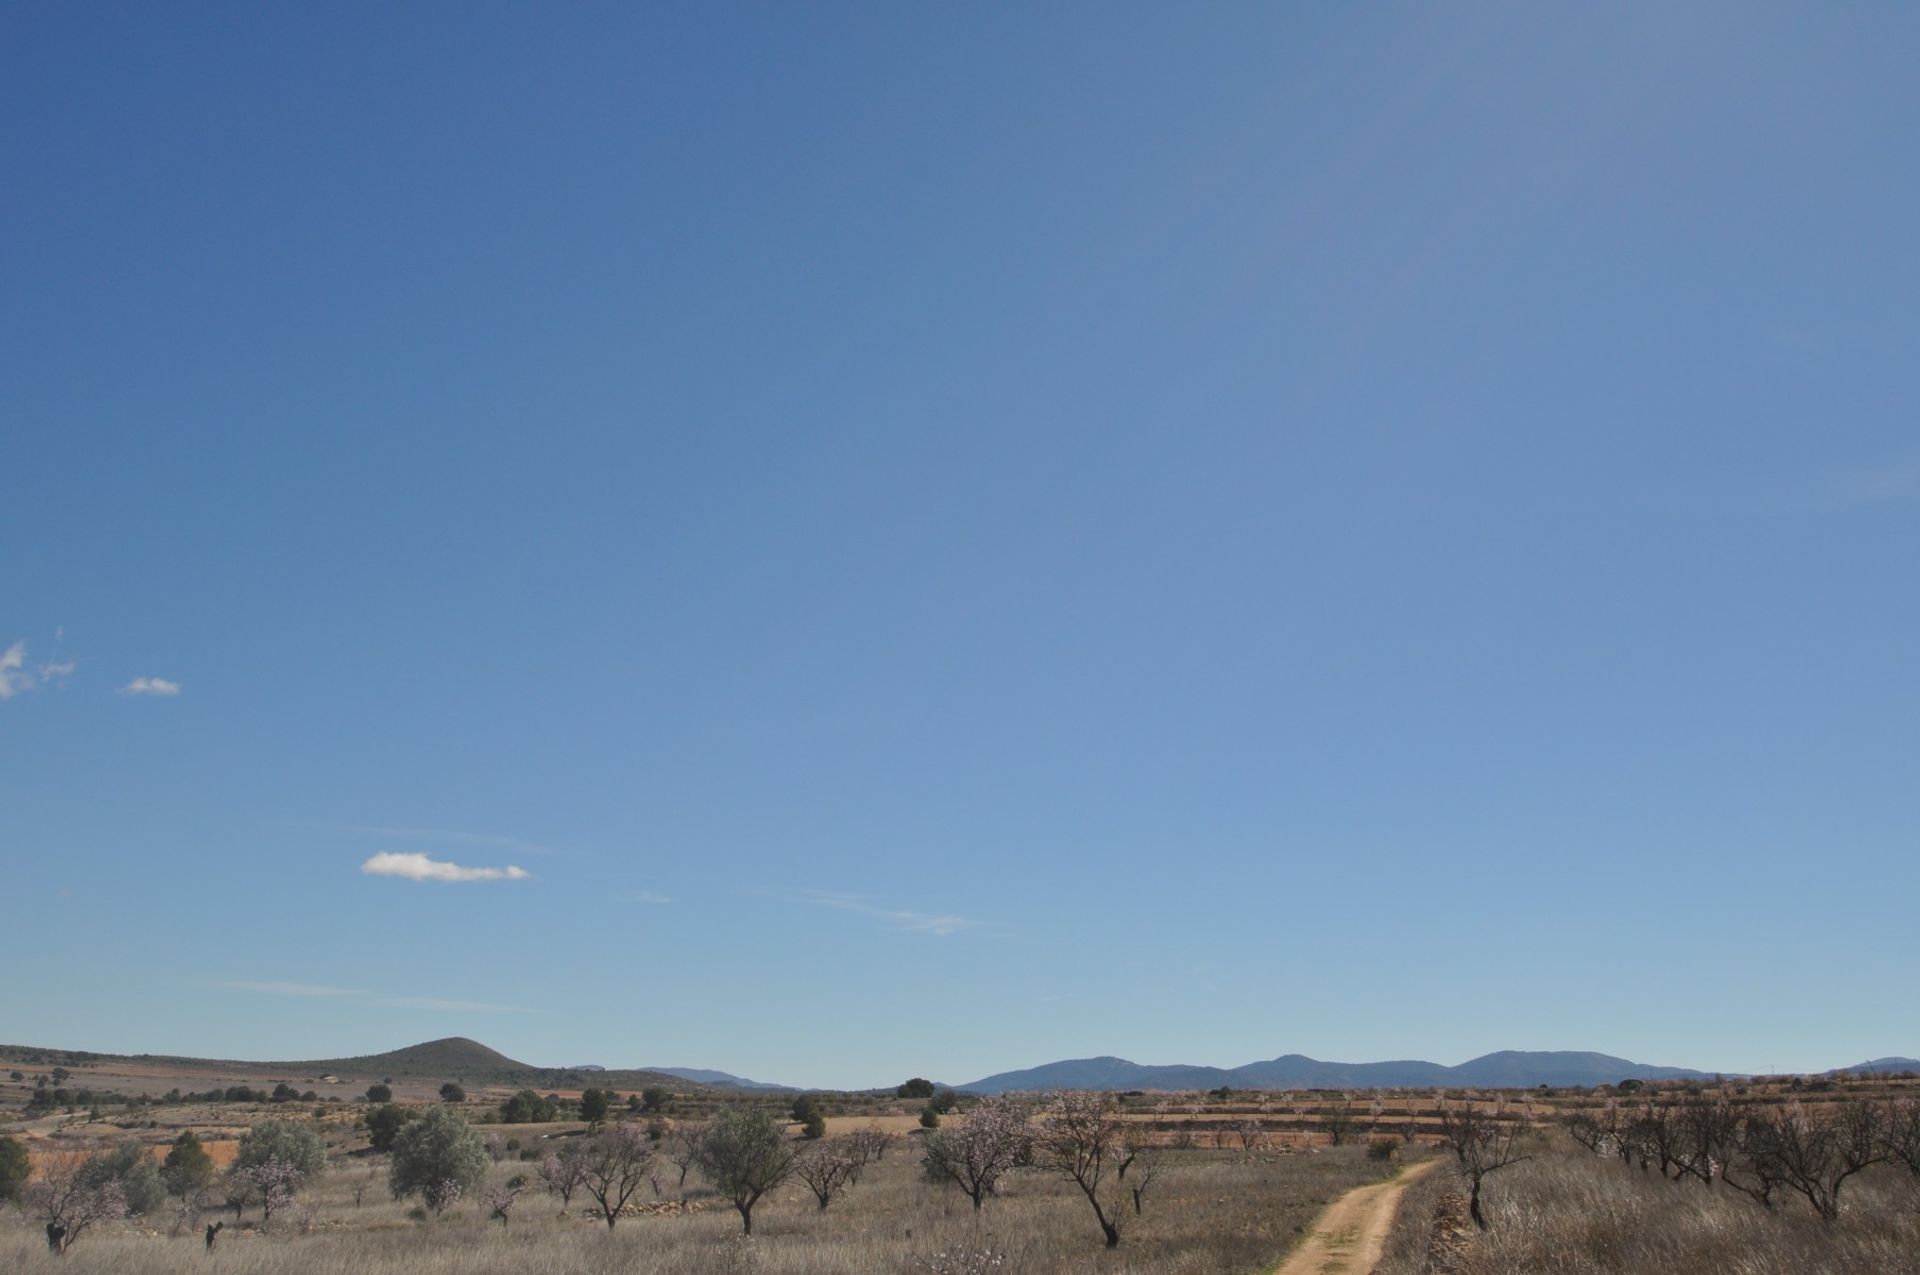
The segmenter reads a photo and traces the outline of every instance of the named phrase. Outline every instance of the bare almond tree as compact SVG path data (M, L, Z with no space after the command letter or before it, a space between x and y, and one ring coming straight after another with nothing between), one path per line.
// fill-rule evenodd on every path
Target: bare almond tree
M800 1158L795 1173L813 1193L820 1211L825 1211L835 1197L853 1184L860 1163L850 1139L838 1138L822 1142Z
M1135 1216L1143 1215L1145 1200L1163 1175L1166 1164L1166 1149L1157 1142L1151 1129L1134 1126L1123 1137L1123 1157L1118 1167L1117 1178L1124 1182L1131 1170L1133 1177L1129 1187Z
M622 1123L582 1140L582 1185L600 1205L609 1229L613 1229L621 1211L629 1199L647 1179L654 1152L653 1146L642 1128L632 1123Z
M1683 1172L1710 1186L1723 1179L1727 1167L1739 1154L1744 1111L1741 1106L1723 1097L1702 1097L1683 1102L1678 1116L1677 1129L1680 1162Z
M1490 1229L1480 1206L1483 1179L1491 1172L1531 1158L1519 1152L1520 1140L1526 1129L1525 1121L1516 1114L1508 1112L1500 1101L1481 1106L1468 1099L1461 1102L1439 1102L1438 1107L1442 1141L1455 1154L1461 1171L1470 1181L1469 1215L1481 1230Z
M1024 1103L1014 1097L1003 1096L987 1098L968 1111L962 1120L929 1132L924 1143L922 1162L925 1177L931 1182L953 1182L972 1200L975 1211L981 1210L985 1196L993 1191L1001 1176L1026 1157L1030 1139L1030 1114Z
M892 1135L876 1126L871 1126L846 1135L845 1140L848 1152L854 1162L850 1180L856 1186L866 1165L882 1159L894 1140Z
M1682 1176L1681 1132L1678 1114L1671 1106L1654 1102L1650 1100L1632 1123L1641 1151L1644 1169L1650 1163L1656 1164L1663 1178Z
M1780 1119L1770 1124L1770 1134L1753 1149L1763 1172L1769 1172L1788 1188L1804 1196L1827 1225L1838 1219L1841 1189L1852 1176L1887 1158L1880 1109L1868 1101L1848 1101L1816 1116L1797 1102L1790 1104Z
M1032 1143L1035 1163L1069 1178L1081 1189L1093 1211L1109 1248L1119 1246L1121 1212L1109 1197L1118 1184L1117 1164L1124 1156L1124 1123L1117 1098L1108 1092L1064 1091L1052 1095L1039 1119Z
M663 1133L660 1143L666 1159L678 1169L678 1187L683 1193L689 1171L697 1163L700 1146L706 1127L703 1123L677 1120Z
M1748 1107L1743 1111L1737 1138L1727 1159L1719 1168L1719 1180L1725 1185L1745 1195L1770 1212L1774 1207L1774 1194L1785 1184L1778 1163L1770 1152L1775 1136L1773 1119L1759 1107Z
M1902 1098L1889 1104L1883 1113L1881 1134L1883 1147L1889 1159L1905 1166L1915 1177L1920 1178L1920 1100Z
M1334 1146L1345 1145L1350 1139L1359 1120L1355 1104L1351 1098L1343 1093L1327 1107L1322 1119L1323 1126L1327 1131Z
M1599 1155L1612 1154L1612 1135L1600 1119L1590 1112L1576 1111L1565 1122L1568 1133L1574 1141L1589 1151Z

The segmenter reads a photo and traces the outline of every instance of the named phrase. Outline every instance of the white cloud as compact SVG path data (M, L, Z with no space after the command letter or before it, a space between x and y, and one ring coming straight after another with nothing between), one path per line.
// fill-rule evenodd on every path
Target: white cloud
M826 894L803 894L796 897L799 901L874 917L887 922L895 928L944 937L981 926L981 922L950 914L936 914L876 906L857 896Z
M468 867L447 861L435 860L422 853L381 852L372 856L361 865L362 874L400 877L417 881L440 881L457 882L528 879L531 875L518 866L494 867Z
M237 980L224 982L219 985L231 989L273 995L299 997L348 997L364 995L360 990L278 981L253 981Z
M18 640L0 654L0 700L9 699L19 693L32 688L35 683L33 677L25 671L26 644L24 640Z
M56 657L29 668L27 658L27 642L23 639L15 642L0 654L0 701L34 689L45 683L62 679L72 674L77 667L77 661Z
M632 896L632 901L644 904L670 904L673 900L669 896L648 890L642 890Z
M182 686L177 682L162 678L141 676L134 679L121 689L122 694L169 697L179 695Z

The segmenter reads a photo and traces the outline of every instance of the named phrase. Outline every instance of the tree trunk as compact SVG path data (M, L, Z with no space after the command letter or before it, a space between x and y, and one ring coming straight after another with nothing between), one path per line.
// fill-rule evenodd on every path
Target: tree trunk
M743 1225L743 1234L752 1235L752 1202L736 1202L736 1208L742 1217Z
M1470 1216L1480 1230L1485 1231L1490 1229L1480 1207L1481 1180L1476 1176L1472 1182L1470 1198Z
M1097 1196L1094 1192L1083 1187L1105 1237L1107 1248L1117 1248L1120 1242L1120 1233L1117 1223L1108 1219Z
M1140 1216L1143 1212L1142 1201L1142 1189L1136 1186L1132 1191L1132 1198L1136 1216Z

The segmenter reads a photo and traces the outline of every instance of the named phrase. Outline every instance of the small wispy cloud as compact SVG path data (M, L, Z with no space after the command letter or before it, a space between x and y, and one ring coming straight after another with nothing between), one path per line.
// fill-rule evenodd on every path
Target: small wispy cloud
M527 1013L532 1011L521 1007L448 998L378 994L365 990L279 981L227 980L214 985L224 988L267 995L301 998L349 998L379 1007L414 1010L485 1013Z
M7 700L49 682L57 682L72 674L77 667L77 662L71 659L63 659L58 656L35 665L29 665L27 642L22 638L0 652L0 700Z
M470 867L447 861L433 859L420 852L382 852L369 857L361 866L361 872L368 875L398 877L418 881L463 882L528 879L531 875L519 866L491 867Z
M982 922L951 914L940 914L884 907L873 903L861 896L823 893L805 893L792 896L796 901L845 911L879 919L893 928L945 937L982 926Z
M353 997L366 995L362 990L280 981L229 980L218 984L226 988L263 994L293 997Z
M643 890L631 895L631 901L644 904L661 905L673 903L672 897L660 893L648 890Z
M121 694L166 697L179 696L182 688L180 683L163 678L142 676L135 678L120 689Z
M31 675L25 671L26 645L25 640L18 640L0 654L0 700L5 700L33 687L35 683Z

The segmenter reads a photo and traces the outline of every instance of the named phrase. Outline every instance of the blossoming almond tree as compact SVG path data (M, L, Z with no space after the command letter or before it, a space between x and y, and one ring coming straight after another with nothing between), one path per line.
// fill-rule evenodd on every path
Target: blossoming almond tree
M958 1124L931 1131L926 1137L922 1162L926 1179L935 1182L953 1181L972 1201L975 1211L982 1209L984 1196L993 1191L1002 1175L1026 1158L1030 1142L1030 1117L1027 1107L1017 1099L1003 1096L986 1099L970 1110Z
M20 1196L27 1209L45 1219L49 1250L63 1254L87 1229L99 1222L116 1220L127 1215L126 1199L117 1180L102 1180L88 1171L89 1157L69 1155L53 1159L43 1167L40 1178L25 1187Z
M613 1229L622 1210L631 1196L647 1179L654 1153L653 1145L642 1127L633 1123L622 1123L592 1136L584 1142L581 1156L582 1184L600 1205L608 1228Z

